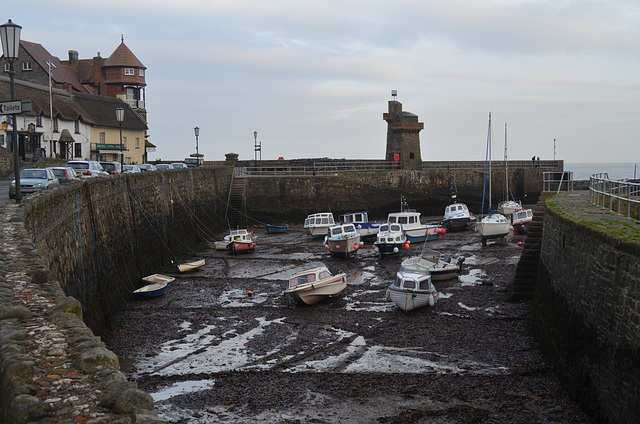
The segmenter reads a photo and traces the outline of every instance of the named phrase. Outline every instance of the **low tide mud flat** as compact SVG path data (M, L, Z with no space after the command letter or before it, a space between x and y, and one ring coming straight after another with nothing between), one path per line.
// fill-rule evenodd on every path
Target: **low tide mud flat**
M259 244L254 252L235 255L213 248L202 253L207 265L190 274L177 274L172 270L157 270L177 278L162 297L141 301L130 300L114 322L114 331L107 336L108 346L119 356L123 371L154 398L157 412L171 423L594 423L566 394L549 364L544 361L530 332L530 303L508 303L509 289L521 252L524 236L516 236L506 245L491 243L484 248L474 230L447 234L436 241L428 241L428 247L456 257L465 255L464 269L458 279L434 282L439 293L439 303L406 313L384 296L403 259L420 254L422 244L415 244L397 257L380 257L369 240L348 260L330 257L321 240L310 239L302 227L293 227L284 233L268 235L265 229L255 228ZM314 306L299 305L283 295L289 277L311 261L321 261L334 273L346 272L348 284L345 291Z

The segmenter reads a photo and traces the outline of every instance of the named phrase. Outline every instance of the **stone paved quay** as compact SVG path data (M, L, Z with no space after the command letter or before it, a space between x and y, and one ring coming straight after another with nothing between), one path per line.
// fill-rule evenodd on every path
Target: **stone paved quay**
M140 390L121 373L116 355L107 349L102 341L83 323L81 306L77 300L64 294L52 273L46 268L23 226L25 204L10 203L0 208L0 386L2 422L12 423L165 423L155 414L152 396Z

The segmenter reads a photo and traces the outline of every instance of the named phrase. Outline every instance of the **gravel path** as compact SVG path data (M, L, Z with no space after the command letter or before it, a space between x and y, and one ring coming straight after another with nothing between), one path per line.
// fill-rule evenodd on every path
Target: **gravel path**
M212 248L204 254L208 265L194 273L180 275L164 296L148 301L130 301L118 317L106 344L119 356L125 374L154 397L158 414L173 423L414 423L593 423L563 391L551 367L545 363L530 333L530 303L507 303L509 285L522 249L523 236L517 236L505 246L495 243L483 248L476 232L451 233L427 246L443 252L467 257L460 279L434 282L440 294L439 303L406 313L385 299L385 293L403 259L420 253L421 244L417 244L401 257L380 258L368 240L353 259L331 259L319 240L309 240L299 226L279 235L267 235L263 229L256 229L259 239L257 251L235 256ZM288 278L307 261L323 261L333 273L347 272L349 286L342 294L313 306L299 306L282 295Z

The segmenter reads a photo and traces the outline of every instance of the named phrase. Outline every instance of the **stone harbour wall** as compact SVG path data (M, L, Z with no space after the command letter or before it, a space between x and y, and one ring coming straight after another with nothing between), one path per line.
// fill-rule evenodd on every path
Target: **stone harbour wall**
M104 178L65 185L51 191L25 197L22 205L12 202L3 206L0 215L0 366L0 420L4 423L53 422L85 422L152 423L165 422L155 414L151 396L141 391L120 372L117 356L106 348L98 335L108 324L109 318L140 283L140 278L172 264L175 259L191 254L187 246L196 246L208 232L220 225L230 181L231 168L202 168ZM177 233L181 239L169 241Z
M565 384L586 409L598 417L603 422L636 423L640 414L640 302L640 223L603 210L589 203L588 192L574 192L557 195L548 200L544 220L541 254L534 304L535 332L545 353L557 367Z

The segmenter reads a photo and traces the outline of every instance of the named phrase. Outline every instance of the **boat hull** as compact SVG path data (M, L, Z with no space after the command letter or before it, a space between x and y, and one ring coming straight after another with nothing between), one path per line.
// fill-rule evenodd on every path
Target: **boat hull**
M443 219L443 226L449 231L453 232L462 231L474 225L476 220L472 220L469 216L464 218L459 218Z
M390 286L387 291L388 297L401 309L406 312L408 312L414 309L437 303L438 294L436 290L427 292L423 291L413 291L406 289L400 289L393 286Z
M338 239L328 239L326 243L327 244L327 248L332 256L337 257L348 257L353 255L359 249L360 245L360 234L354 235L349 235L342 237Z
M288 225L273 225L267 224L266 227L268 233L271 234L280 233L284 232L288 229Z
M406 250L404 241L403 243L376 243L376 248L381 255L387 255L398 254L404 250Z
M164 294L169 284L166 282L162 282L164 283L159 283L149 284L142 287L134 291L133 294L134 298L138 300L158 297Z
M288 289L284 292L291 296L294 300L302 302L308 305L315 304L323 300L332 295L338 294L346 288L346 274L342 273L334 276L329 280L318 283L310 283L299 285Z
M419 256L404 260L401 265L402 269L405 270L418 273L427 273L431 275L432 281L439 281L457 278L461 269L460 265L456 263L454 264L445 262L441 260L438 260L434 262Z
M202 260L186 263L182 263L178 265L178 267L179 271L183 273L192 271L205 265L205 261L203 258Z
M228 248L232 253L250 252L254 251L257 244L254 240L250 241L233 241L229 243Z

